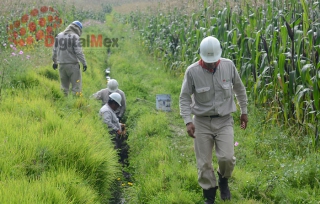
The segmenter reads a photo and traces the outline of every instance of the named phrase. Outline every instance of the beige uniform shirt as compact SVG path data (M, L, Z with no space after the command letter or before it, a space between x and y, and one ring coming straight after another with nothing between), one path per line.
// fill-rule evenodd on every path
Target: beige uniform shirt
M76 26L72 24L68 26L66 30L70 31L67 34L65 31L58 34L55 39L55 43L53 47L53 55L52 57L54 64L75 64L79 63L79 61L85 66L87 65L85 57L83 53L80 37L79 37L81 33L80 29ZM70 33L72 29L76 33Z
M109 131L113 131L112 130L116 131L120 130L121 132L121 126L117 117L114 112L107 103L99 110L99 114L102 118L104 123L107 124Z
M107 103L109 99L109 95L113 92L110 92L108 88L104 88L106 89L102 89L94 94L93 95L94 98L102 101L102 105L107 104ZM121 105L115 112L118 117L123 117L124 114L126 109L126 98L124 92L121 90L119 89L115 92L118 93L121 95Z
M221 58L219 64L215 73L213 74L201 67L198 62L196 62L187 68L182 85L179 104L180 108L180 115L183 117L185 124L192 122L191 114L198 116L204 116L217 115L224 116L236 111L236 107L233 94L235 93L242 114L247 114L247 99L246 90L241 80L234 63L230 59Z

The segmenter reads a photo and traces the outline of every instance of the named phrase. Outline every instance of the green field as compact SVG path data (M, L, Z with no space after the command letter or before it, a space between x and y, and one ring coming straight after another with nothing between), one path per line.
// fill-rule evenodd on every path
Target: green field
M179 114L179 97L184 71L191 62L198 59L197 50L201 38L207 35L215 35L221 39L225 49L223 55L234 60L248 91L249 101L249 121L247 130L240 129L240 110L233 114L235 122L235 140L240 144L234 148L237 162L230 184L232 200L224 203L217 195L216 203L260 204L265 203L320 204L320 153L318 141L319 95L319 61L316 57L319 47L319 6L318 2L288 1L282 5L280 1L267 2L263 5L243 2L219 3L219 7L214 6L217 1L190 1L180 4L174 1L169 10L170 3L159 4L154 1L140 1L106 2L102 8L100 0L88 5L90 12L83 12L84 0L73 7L71 2L67 7L60 1L53 3L44 1L37 4L2 2L0 25L2 31L12 24L13 30L0 33L0 199L0 203L110 203L203 204L202 191L197 182L197 172L192 139L187 135L184 123ZM28 29L27 24L20 23L16 28L15 21L36 7L40 10L41 6L51 6L58 11L62 24L53 31L60 32L72 20L81 19L84 25L83 36L101 35L105 38L117 38L117 47L85 47L84 51L88 64L88 70L83 73L83 92L76 96L64 97L60 88L58 71L52 69L51 47L45 46L45 38L25 46L15 45L7 39L23 27ZM111 77L117 79L120 89L125 92L127 99L127 110L125 116L130 149L129 156L129 166L124 168L118 162L118 157L106 127L98 116L101 103L90 96L106 86L105 70L109 66L111 71ZM171 113L156 110L156 94L170 94L172 102ZM290 28L297 26L293 37L290 36ZM151 4L155 10L151 13L145 12ZM46 17L49 13L40 13L37 18ZM127 172L132 176L127 179L121 172ZM36 40L35 33L26 32ZM229 21L227 27L220 22ZM217 168L215 157L212 164ZM24 38L18 35L17 42ZM140 11L132 5L139 5ZM314 38L309 33L313 30ZM172 46L176 39L177 45Z

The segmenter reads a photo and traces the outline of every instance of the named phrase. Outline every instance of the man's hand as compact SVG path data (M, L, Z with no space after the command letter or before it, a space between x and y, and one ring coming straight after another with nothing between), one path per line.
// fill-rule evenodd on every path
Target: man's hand
M120 123L121 129L124 130L125 130L125 124Z
M55 71L58 67L58 64L53 64L52 66Z
M241 126L240 124L241 129L246 129L248 121L248 119L247 114L241 114L240 121Z
M188 134L190 137L195 138L194 134L195 130L195 127L193 123L192 122L188 122L190 123L186 123L188 124L186 125Z
M122 130L119 130L117 131L117 135L121 136L125 136L126 134L126 130L125 129L121 131Z
M84 73L87 69L87 66L85 64L83 67L83 71Z

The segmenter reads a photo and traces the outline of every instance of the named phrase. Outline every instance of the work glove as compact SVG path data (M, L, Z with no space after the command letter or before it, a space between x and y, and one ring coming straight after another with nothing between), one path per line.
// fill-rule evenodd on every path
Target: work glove
M85 64L83 67L83 71L84 73L87 69L87 66Z
M58 67L58 64L53 64L52 66L55 71Z

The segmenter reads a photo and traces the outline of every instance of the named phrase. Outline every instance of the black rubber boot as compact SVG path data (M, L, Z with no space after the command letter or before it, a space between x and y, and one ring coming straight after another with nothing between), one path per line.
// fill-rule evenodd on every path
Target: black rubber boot
M203 194L206 200L204 204L214 204L215 202L216 191L218 187L213 187L215 188L211 188L207 190L203 189Z
M231 195L228 184L228 178L223 178L221 174L218 171L219 180L218 182L220 190L220 196L221 200L231 200Z

